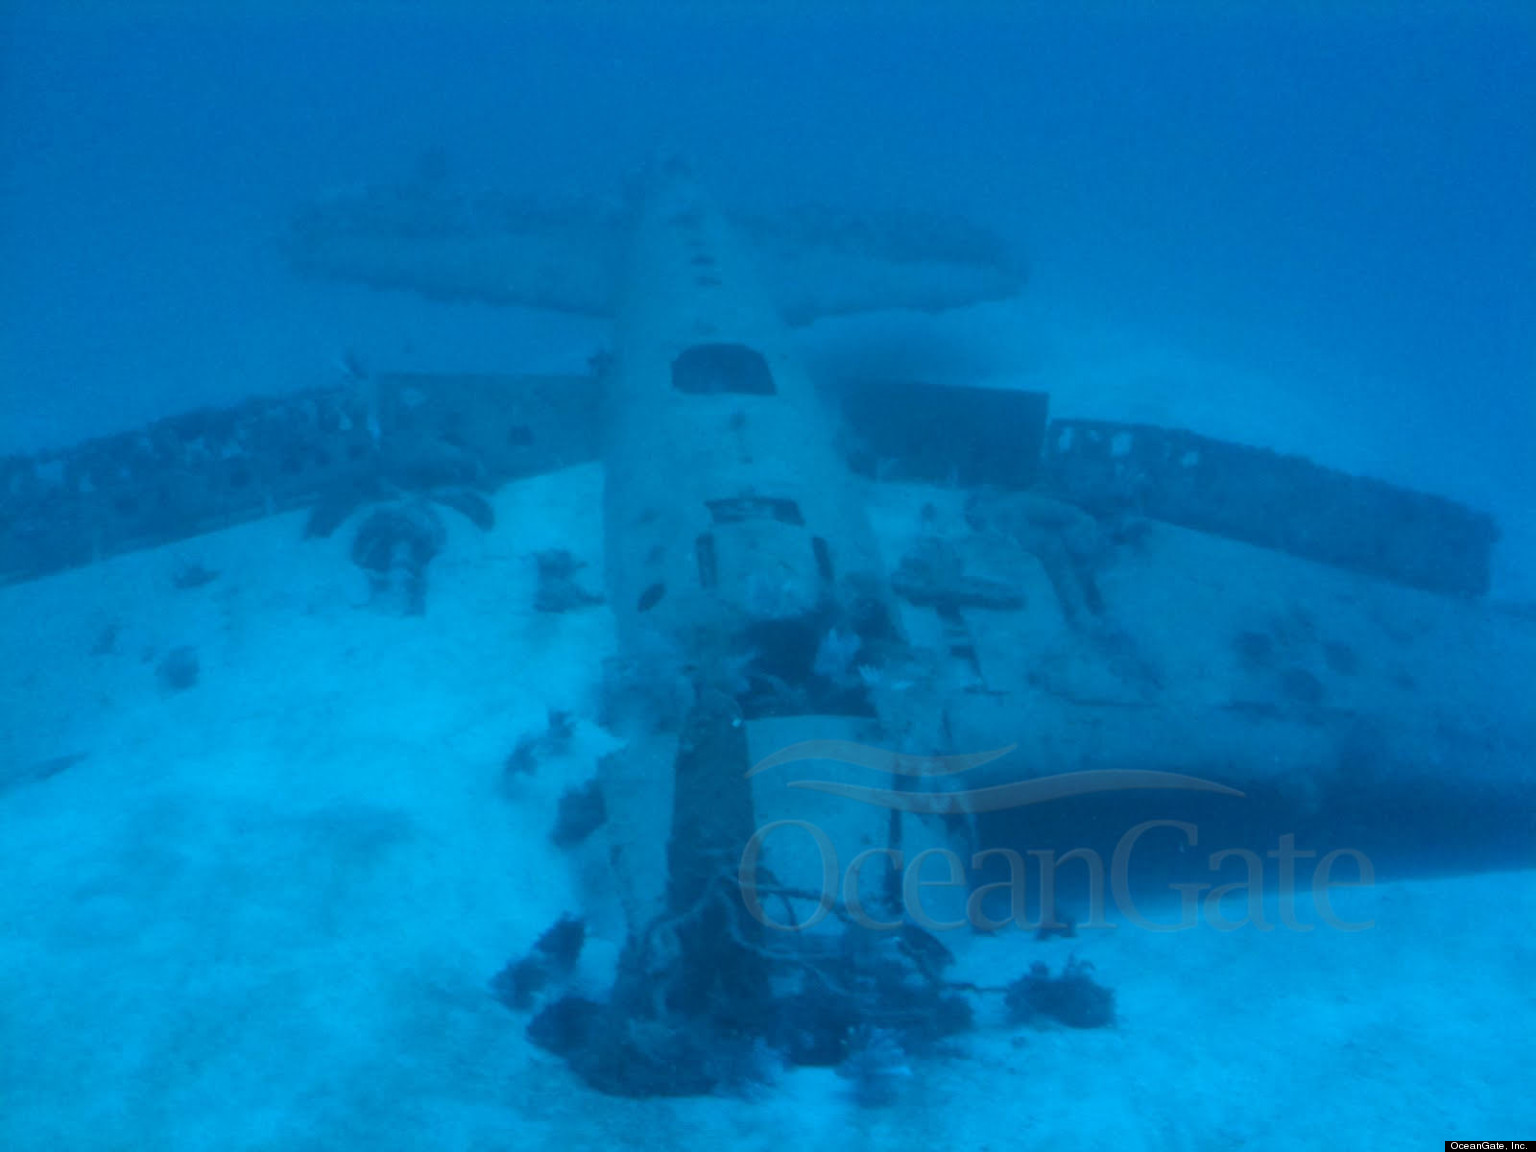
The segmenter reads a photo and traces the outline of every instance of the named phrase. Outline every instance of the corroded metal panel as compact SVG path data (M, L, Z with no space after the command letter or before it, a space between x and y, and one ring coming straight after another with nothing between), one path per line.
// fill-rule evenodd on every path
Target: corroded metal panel
M596 456L598 383L592 376L386 375L346 387L251 400L230 408L192 412L57 451L0 459L0 583L31 579L129 551L171 543L271 514L298 509L380 470L393 445L410 444L412 453L428 458L421 445L442 445L473 461L480 480L489 485L591 460ZM391 480L410 484L409 470L400 467L401 453L393 453Z
M1093 420L1054 420L1046 443L1045 478L1050 489L1100 515L1130 512L1443 594L1471 597L1484 596L1490 587L1492 550L1499 534L1492 517L1446 498L1323 467L1304 458L1218 440L1175 429Z
M159 545L303 505L318 492L364 466L375 449L367 427L366 402L355 392L338 389L247 402L229 409L199 411L161 420L135 431L95 439L65 450L0 460L0 579L11 581L32 578L124 552Z

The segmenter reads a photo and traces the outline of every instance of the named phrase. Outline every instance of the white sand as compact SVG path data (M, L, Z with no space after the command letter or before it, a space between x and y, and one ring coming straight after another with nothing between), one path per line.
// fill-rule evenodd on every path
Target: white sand
M1155 1149L1433 1146L1442 1139L1530 1135L1536 1077L1532 876L1514 875L1389 885L1355 896L1370 932L1114 933L1077 942L1120 997L1115 1031L1014 1033L990 1017L954 1059L919 1067L909 1099L887 1112L860 1112L832 1072L799 1071L758 1101L619 1102L594 1096L522 1038L523 1022L490 999L485 981L589 887L545 841L558 797L609 743L591 724L593 687L611 627L604 611L545 618L531 613L533 550L562 545L599 564L598 469L589 467L504 490L496 533L484 537L450 514L453 542L433 568L429 616L407 621L369 611L343 541L303 544L290 517L0 592L0 778L57 755L87 754L62 774L0 795L0 1146L12 1151L603 1148L1019 1148L1054 1144ZM100 300L34 299L32 321L53 320L0 346L9 377L2 450L116 430L183 407L330 383L347 345L382 368L575 370L607 336L601 325L290 282L255 235L278 223L245 221L180 242L168 223ZM1529 478L1444 440L1432 409L1374 411L1367 392L1330 388L1278 364L1267 374L1051 306L1048 279L1023 300L933 319L891 314L819 326L802 343L816 366L1048 388L1056 413L1147 420L1257 442L1470 500L1499 513L1510 536L1499 556L1499 594L1536 600L1536 549ZM583 716L573 755L502 795L501 759L554 706ZM1013 938L954 942L969 975L998 983L1067 948ZM197 646L202 682L182 695L163 691L153 663L181 643ZM224 573L205 589L173 593L169 578L180 555ZM613 953L611 937L592 945L593 982ZM112 654L90 654L109 624L118 632Z
M77 751L89 756L59 775L0 794L0 1146L10 1150L181 1150L738 1148L761 1149L1116 1147L1159 1149L1430 1146L1442 1139L1529 1134L1536 1061L1530 976L1536 969L1536 878L1524 874L1396 884L1340 895L1340 915L1377 922L1370 931L1148 933L1129 927L1041 945L1020 934L951 940L970 979L1004 983L1041 958L1058 965L1073 946L1118 993L1120 1023L1111 1031L1009 1030L990 1012L954 1058L917 1066L908 1097L887 1111L860 1111L831 1071L792 1072L759 1100L616 1101L593 1095L522 1038L523 1021L491 1000L485 981L577 899L570 864L544 840L562 787L586 776L608 739L590 724L594 672L611 639L604 610L548 618L531 612L533 549L559 544L599 563L598 468L588 467L505 489L490 536L454 518L449 549L433 566L429 615L405 620L367 608L343 541L301 543L291 516L0 592L0 693L10 704L0 755L9 767ZM501 759L554 706L582 716L572 756L501 793ZM154 676L156 654L195 643L203 669L196 688L168 694ZM194 558L223 574L204 589L170 591L175 556ZM611 939L591 947L592 980L612 957ZM115 651L91 655L102 628L116 622Z

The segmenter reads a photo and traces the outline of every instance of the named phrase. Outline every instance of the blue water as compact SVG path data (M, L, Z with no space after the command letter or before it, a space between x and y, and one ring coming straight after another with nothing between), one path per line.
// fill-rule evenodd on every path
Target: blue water
M802 337L824 359L917 357L924 372L1049 388L1056 368L1036 354L1053 323L1079 356L1099 332L1168 351L1165 362L1216 365L1233 383L1223 412L1257 441L1315 453L1326 462L1370 460L1393 478L1485 506L1509 528L1517 557L1499 591L1536 603L1536 10L1531 4L226 4L9 2L0 13L0 454L66 444L202 405L337 383L342 351L359 345L387 368L577 367L606 338L592 319L435 304L301 283L281 264L277 242L296 204L412 171L420 155L441 152L457 181L539 194L618 195L657 147L683 149L724 199L770 205L809 197L847 206L952 208L1000 229L1030 255L1033 277L1018 308L989 305L963 318L902 315L826 325ZM1477 1020L1434 1015L1443 984L1483 971L1456 950L1510 909L1529 909L1529 881L1478 877L1469 895L1418 888L1399 901L1441 932L1427 941L1404 918L1389 923L1368 975L1345 972L1335 1004L1298 991L1296 1034L1252 1039L1272 1073L1327 1045L1329 1067L1360 1065L1356 1081L1254 1086L1242 1076L1245 1040L1222 1033L1222 995L1246 1008L1294 963L1320 983L1352 952L1246 953L1242 988L1214 981L1189 1050L1225 1051L1226 1080L1188 1086L1194 1132L1248 1091L1269 1115L1320 1093L1390 1116L1395 1098L1450 1120L1536 1116L1507 1085L1518 1078L1419 1084L1393 1055L1423 1037L1396 1037L1391 994L1382 1017L1360 1024L1359 1054L1327 1030L1354 994L1364 1004L1401 968L1416 1018L1474 1044L1480 1027L1531 1068L1529 999L1504 1008L1498 998L1530 952L1522 932L1489 968ZM300 1096L294 1114L313 1107L319 1131L387 1114L400 1101ZM1244 392L1248 380L1279 380L1320 423L1270 428L1272 399ZM211 1136L181 1135L165 1146L222 1148L219 1119L260 1145L261 1115L251 1112L210 1120ZM1169 952L1139 994L1205 989ZM215 858L225 850L194 811L177 833ZM84 939L130 899L67 921ZM89 722L38 760L82 749L94 738ZM137 1069L82 1090L113 1102ZM482 1041L416 1037L436 1058ZM23 692L3 717L6 731L26 728L30 706ZM1530 1136L1510 1132L1422 1132L1426 1139ZM174 1043L156 1082L182 1085ZM134 834L160 852L157 815ZM319 592L270 593L283 611ZM94 1148L125 1147L100 1123ZM223 908L216 878L197 897ZM260 1085L236 1060L230 1083ZM1136 415L1135 382L1125 385L1127 418ZM94 696L64 711L94 717ZM232 838L246 835L243 812L231 818Z
M95 420L57 394L88 381L103 402L145 385L135 368L171 374L183 324L220 323L245 302L228 266L234 236L254 248L297 198L405 170L423 149L444 148L464 179L543 189L609 190L660 141L693 150L722 191L957 206L1021 234L1052 298L1155 329L1168 339L1257 364L1296 363L1301 376L1350 380L1383 399L1417 396L1450 419L1443 432L1486 439L1489 451L1519 453L1532 422L1536 288L1536 136L1536 32L1528 5L1372 7L1345 18L1309 5L1223 15L1224 6L1182 6L1177 16L1041 15L1022 5L858 7L830 13L817 6L528 5L500 16L459 6L337 6L320 14L247 5L186 18L177 6L10 4L4 56L5 408L61 411L58 435Z

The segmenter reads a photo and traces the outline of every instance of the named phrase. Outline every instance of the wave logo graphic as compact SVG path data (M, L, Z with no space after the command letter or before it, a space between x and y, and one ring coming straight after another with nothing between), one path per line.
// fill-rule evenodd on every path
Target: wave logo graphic
M1137 789L1202 792L1242 798L1245 793L1220 783L1178 773L1132 769L1097 769L1058 774L972 789L919 790L914 788L882 788L828 780L792 780L787 787L837 796L881 808L923 814L957 815L991 812L1090 794ZM746 773L747 779L781 766L812 760L827 761L883 772L894 777L923 781L942 780L999 759L1017 749L1017 745L964 755L920 756L905 755L851 741L815 740L795 743L761 760Z

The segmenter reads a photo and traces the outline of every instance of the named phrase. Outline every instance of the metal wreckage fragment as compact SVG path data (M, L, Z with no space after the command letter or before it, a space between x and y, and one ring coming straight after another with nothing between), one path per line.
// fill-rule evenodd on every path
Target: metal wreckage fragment
M583 584L582 561L557 549L538 554L538 611L572 612L607 602L618 643L603 682L603 722L626 746L600 763L593 796L562 847L597 851L625 912L626 937L611 990L597 997L572 988L587 929L573 910L493 980L496 995L529 1019L529 1035L600 1091L639 1096L746 1090L783 1064L838 1065L865 1103L888 1103L907 1084L910 1060L941 1050L991 997L1012 1022L1049 1018L1079 1028L1112 1024L1115 997L1074 957L1057 976L1039 963L1010 984L984 987L955 978L953 954L907 907L897 876L874 869L829 903L816 851L759 836L778 820L814 824L842 860L868 850L907 852L959 828L984 838L1007 814L966 808L934 777L895 769L1018 740L1028 776L1075 767L1201 769L1267 790L1283 819L1413 782L1431 804L1485 830L1528 809L1529 731L1513 720L1488 740L1407 706L1414 677L1382 671L1396 712L1334 706L1314 665L1341 682L1361 674L1353 649L1315 636L1312 621L1269 620L1197 659L1194 690L1167 681L1163 667L1195 641L1152 627L1199 564L1252 563L1229 540L1379 581L1413 608L1420 633L1459 637L1488 582L1496 530L1489 518L1456 503L1187 432L1097 421L1049 420L1045 395L883 380L811 383L791 347L788 323L875 302L943 307L921 253L981 269L957 290L973 299L1019 284L1015 267L991 267L985 246L933 228L931 244L816 217L743 224L719 213L682 166L660 164L637 204L593 234L590 213L499 216L494 204L455 204L433 185L309 210L291 238L296 265L316 275L616 315L616 348L583 377L355 374L344 386L175 417L63 451L0 460L0 581L25 580L282 512L309 509L307 533L324 537L357 517L352 555L376 583L419 612L446 508L490 528L488 492L507 480L601 459L605 468L605 596ZM829 807L755 769L803 747L820 748ZM891 560L871 521L874 490L905 491L915 527ZM895 788L872 789L829 748L892 748ZM1235 656L1234 696L1210 699L1204 667ZM1456 792L1441 767L1475 755L1484 788ZM1299 567L1338 603L1358 590ZM910 264L888 285L857 270ZM533 745L505 770L528 771ZM586 258L549 263L573 244Z
M168 544L279 513L310 508L309 534L326 536L359 507L402 494L426 494L482 522L485 514L464 492L594 459L597 451L594 411L598 383L590 377L383 374L334 387L169 417L132 432L102 437L70 448L0 459L0 581L13 583L92 563L119 554Z

